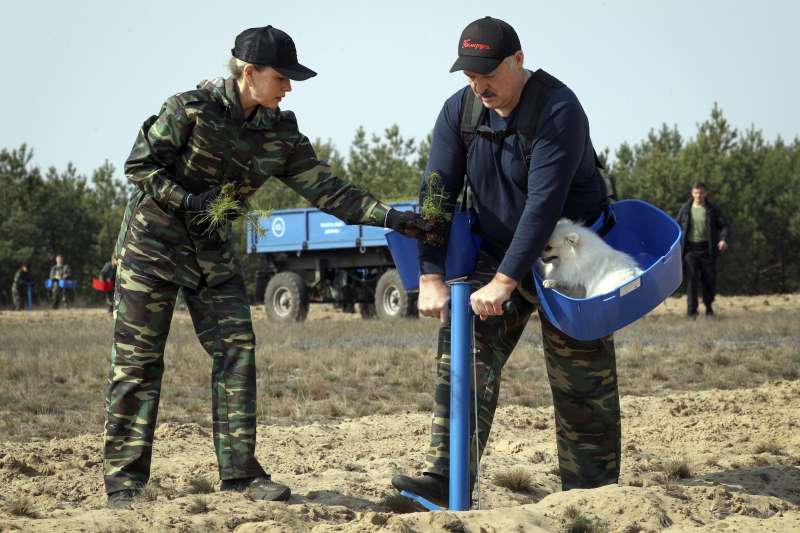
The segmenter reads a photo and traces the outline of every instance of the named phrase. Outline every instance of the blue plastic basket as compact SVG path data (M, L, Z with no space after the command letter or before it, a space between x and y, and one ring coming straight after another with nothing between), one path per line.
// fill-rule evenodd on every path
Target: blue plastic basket
M450 280L460 278L470 274L474 271L480 245L480 237L471 232L472 213L468 211L455 213L450 231L447 256L445 263L445 279ZM419 286L419 277L420 273L419 264L418 241L394 231L386 233L386 239L394 262L406 290L417 290Z
M592 340L606 336L640 318L656 307L675 291L682 281L681 241L681 229L669 215L652 205L640 200L623 200L612 204L611 208L616 218L616 223L603 240L613 247L627 253L637 260L644 273L612 292L590 298L571 298L552 289L544 288L538 272L534 266L534 278L542 309L551 323L571 337L580 340ZM591 228L596 231L603 222L599 221Z
M75 289L78 283L77 280L68 279L66 280L58 280L59 287L66 289ZM55 280L49 279L45 279L45 288L49 290L53 287L53 281Z

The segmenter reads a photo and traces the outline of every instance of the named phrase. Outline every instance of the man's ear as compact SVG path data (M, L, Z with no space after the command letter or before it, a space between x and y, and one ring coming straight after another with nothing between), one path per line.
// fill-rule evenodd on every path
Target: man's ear
M565 235L565 240L569 245L573 247L577 246L578 243L580 239L579 234L575 232L571 232Z

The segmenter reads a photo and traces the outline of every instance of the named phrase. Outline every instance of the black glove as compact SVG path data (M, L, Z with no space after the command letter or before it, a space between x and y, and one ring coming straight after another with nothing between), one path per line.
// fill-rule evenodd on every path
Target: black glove
M187 193L182 202L181 206L183 210L191 212L204 212L212 201L219 195L220 187L216 187L208 191L199 194Z
M419 238L429 231L433 230L433 225L418 214L411 211L399 211L391 208L386 215L385 227L392 229L410 237Z

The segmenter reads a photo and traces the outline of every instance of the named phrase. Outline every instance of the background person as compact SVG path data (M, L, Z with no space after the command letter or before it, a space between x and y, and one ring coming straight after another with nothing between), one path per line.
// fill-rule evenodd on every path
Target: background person
M24 310L27 306L28 288L32 281L30 275L28 263L22 263L13 278L11 291L13 307L14 310Z
M116 258L112 255L110 261L106 262L100 271L98 277L101 281L115 283L116 273L116 267L117 263ZM113 312L114 296L114 291L112 291L103 293L108 309L109 314Z
M203 222L202 216L225 183L235 183L236 199L244 201L273 175L314 205L350 224L385 226L415 237L428 226L417 214L397 211L335 176L328 165L318 160L307 137L300 133L294 113L280 110L279 104L292 89L292 80L305 80L317 74L298 62L294 42L284 31L269 26L245 30L237 36L230 61L231 78L202 82L197 89L168 97L159 115L144 122L125 166L126 177L140 190L131 200L121 228L114 321L114 345L110 357L104 456L105 485L110 507L127 507L149 479L152 446L164 366L163 355L177 294L183 292L199 340L212 359L212 397L213 439L223 491L247 491L254 500L286 500L291 489L270 479L255 456L256 432L256 389L255 340L241 268L230 239L229 223L214 229Z
M684 270L687 286L687 316L695 318L698 314L698 288L701 289L706 316L714 316L713 305L716 293L717 266L719 254L726 251L728 247L727 243L730 232L730 225L718 206L708 200L706 185L702 182L696 182L692 187L690 200L682 206L676 218L682 230Z
M52 308L58 309L63 300L65 307L69 307L70 302L66 288L62 288L59 281L70 279L71 273L71 269L69 265L64 263L64 256L59 253L56 257L56 264L51 267L49 278L52 282L51 292Z
M468 280L476 290L471 297L472 311L482 319L475 322L478 412L477 440L482 453L488 439L499 396L501 372L538 303L530 272L560 217L592 222L601 215L607 194L589 134L588 120L577 98L570 89L544 71L531 72L523 67L523 53L515 30L502 20L486 17L468 24L458 42L458 59L450 71L463 70L469 84L446 100L434 127L428 170L440 172L449 201L453 205L466 177L478 215L482 243L476 268ZM574 340L555 328L540 310L544 353L553 397L560 472L563 490L595 487L618 482L620 463L620 414L613 337L588 341ZM391 483L399 490L408 490L446 506L449 496L450 323L447 308L451 292L442 279L446 247L436 248L421 244L421 275L418 307L422 315L438 317L444 322L439 332L431 443L422 477L395 476ZM484 113L475 134L467 144L462 134L465 113ZM538 99L543 102L541 112L534 124L523 124L522 109ZM474 484L478 457L474 454L476 434L472 427L471 477ZM535 130L530 152L524 152L521 132ZM503 314L502 304L511 299L515 311Z

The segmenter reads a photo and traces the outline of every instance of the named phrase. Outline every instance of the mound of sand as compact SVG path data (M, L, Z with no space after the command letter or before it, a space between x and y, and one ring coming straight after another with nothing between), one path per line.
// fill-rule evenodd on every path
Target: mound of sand
M800 435L796 426L800 407L800 382L783 382L753 389L704 392L657 397L628 397L623 399L623 471L620 486L560 492L551 409L514 406L500 408L482 469L481 511L402 514L387 480L396 472L414 473L422 469L430 416L422 413L377 416L292 427L259 426L258 457L275 478L293 487L294 495L289 503L252 502L242 495L226 493L192 494L191 482L204 475L216 483L215 462L209 429L193 424L163 424L158 427L151 484L144 499L131 510L112 511L105 508L100 462L101 434L26 444L0 442L0 531L320 531L468 531L473 532L560 531L578 513L612 531L633 532L656 531L785 532L800 531ZM530 474L530 487L517 493L493 482L514 467Z

